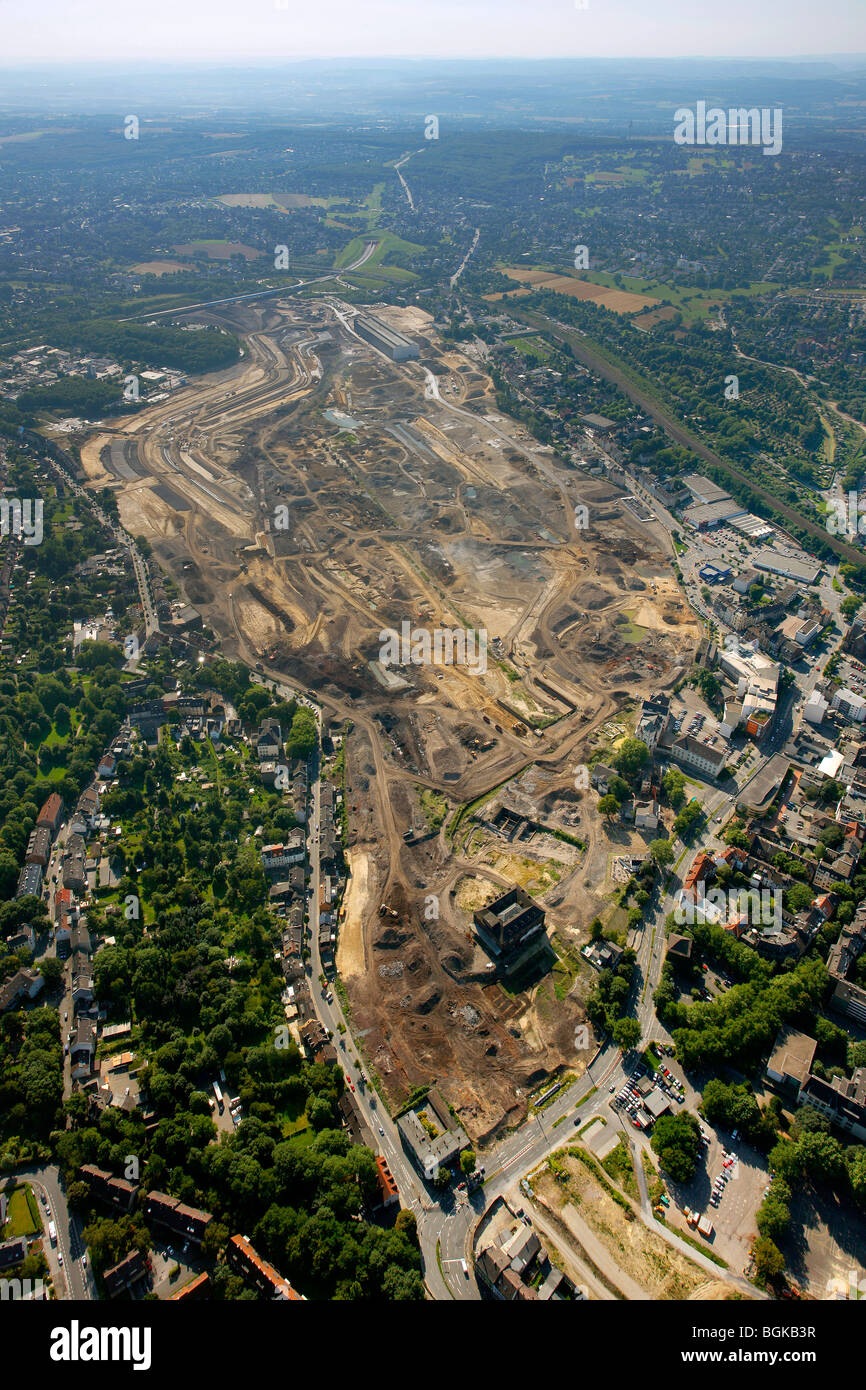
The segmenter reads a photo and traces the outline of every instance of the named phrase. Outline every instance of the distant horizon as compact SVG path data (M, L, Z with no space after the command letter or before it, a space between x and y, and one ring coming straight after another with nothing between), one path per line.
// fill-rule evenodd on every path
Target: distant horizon
M624 63L657 64L702 61L743 64L787 63L792 64L829 62L851 64L866 61L866 50L847 53L818 53L745 55L699 52L684 54L589 54L571 55L541 54L524 56L509 54L466 55L419 53L381 53L377 54L315 53L292 57L253 55L237 58L151 56L130 59L124 62L124 67L193 67L241 70L250 67L281 67L317 63L355 63L359 64L412 62L435 63L512 63L517 64L566 63ZM95 67L118 68L118 56L106 56L101 58L35 57L0 61L0 72L46 67L77 69Z
M145 17L109 0L38 0L4 0L0 21L5 66L45 64L67 66L79 62L177 62L177 54L195 55L180 61L207 64L295 61L403 60L452 61L681 60L724 53L726 61L847 61L864 50L866 25L849 0L769 0L726 0L725 5L688 7L677 0L535 0L530 6L519 0L391 0L320 0L312 7L304 0L248 0L242 8L233 0L151 0Z

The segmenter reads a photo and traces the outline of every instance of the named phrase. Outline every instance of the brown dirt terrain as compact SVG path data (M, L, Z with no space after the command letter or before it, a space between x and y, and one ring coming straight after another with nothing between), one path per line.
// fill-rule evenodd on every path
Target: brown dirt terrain
M579 299L594 302L614 312L628 314L660 304L659 298L634 293L582 280L570 275L563 275L536 269L516 267L504 267L503 273L525 285L529 285L534 289L547 289Z
M531 1179L538 1200L557 1217L572 1239L580 1243L584 1226L598 1244L595 1261L598 1265L606 1255L604 1271L616 1287L622 1288L628 1280L628 1296L635 1296L630 1286L636 1283L644 1292L644 1296L655 1301L691 1299L700 1289L702 1298L730 1296L730 1288L722 1281L708 1281L705 1271L643 1225L633 1212L630 1218L585 1164L564 1150L556 1154L551 1166Z
M586 802L571 801L574 774L602 724L648 691L670 687L689 665L698 629L680 615L664 552L650 531L619 505L620 493L607 482L563 468L514 421L498 415L487 376L453 350L440 356L427 314L410 319L440 380L450 375L462 387L446 405L428 397L421 363L391 364L349 332L327 302L287 300L189 313L192 321L222 324L243 335L247 351L240 364L172 394L171 399L101 427L81 451L90 484L115 488L123 524L145 537L231 657L315 691L328 721L353 723L345 750L350 864L363 865L367 885L349 883L350 922L339 951L353 1016L372 1064L396 1101L420 1082L438 1079L472 1135L483 1136L519 1118L531 1083L557 1067L575 1068L574 1033L586 984L558 972L506 988L493 980L471 934L471 916L454 890L467 873L493 891L517 879L534 885L554 931L574 946L595 910L596 858L606 874L608 851ZM542 836L516 847L475 844L446 832L457 810L535 768L538 795L556 817L580 810L584 854ZM401 666L405 687L392 693L376 677L382 632L405 623L428 630L466 628L488 632L487 665ZM403 831L428 832L421 790L447 798L446 826L415 845L404 844ZM575 533L572 510L578 498L590 508L590 529ZM629 611L639 610L645 641L630 641ZM277 529L277 508L287 509L288 529ZM398 917L377 915L383 901Z

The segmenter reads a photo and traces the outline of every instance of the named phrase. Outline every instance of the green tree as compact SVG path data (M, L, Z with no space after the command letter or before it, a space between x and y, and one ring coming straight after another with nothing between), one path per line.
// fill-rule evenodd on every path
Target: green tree
M755 1266L757 1275L762 1281L773 1282L783 1273L785 1266L784 1257L772 1239L762 1235L756 1241L754 1249Z
M44 957L39 963L39 971L45 981L45 988L50 993L59 988L63 979L63 963L55 957Z
M654 862L660 866L668 865L673 861L673 846L669 839L659 838L652 841L649 846L649 853Z
M658 1156L664 1170L673 1181L679 1183L686 1183L695 1175L700 1149L700 1127L696 1116L688 1112L673 1116L662 1115L656 1122L651 1142L652 1149Z
M612 1029L612 1035L615 1045L624 1051L628 1051L637 1046L641 1037L641 1026L637 1019L626 1016L616 1020Z
M631 737L624 740L614 755L612 761L613 766L625 778L630 781L634 779L646 763L649 757L649 751L646 744L637 738Z
M770 1192L766 1195L757 1213L756 1222L760 1234L775 1243L786 1234L790 1226L791 1215L789 1207L772 1188Z
M316 720L314 713L305 707L301 707L295 713L286 743L286 750L289 757L306 758L313 752L317 745L318 737Z

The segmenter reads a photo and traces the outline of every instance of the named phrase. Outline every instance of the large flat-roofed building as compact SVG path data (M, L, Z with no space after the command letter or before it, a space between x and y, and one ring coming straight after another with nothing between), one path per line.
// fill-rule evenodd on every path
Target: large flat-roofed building
M838 709L844 717L858 723L866 721L866 699L849 689L842 687L835 692L832 699L833 708Z
M401 361L418 358L420 354L419 346L389 327L380 320L368 314L358 314L355 319L353 326L356 333L366 341L395 361Z
M718 776L724 766L728 753L727 746L719 740L708 736L704 741L689 735L684 735L674 740L671 750L671 757L689 767L692 767L712 777Z
M682 515L686 523L697 529L701 529L718 525L745 514L744 509L731 498L724 498L713 502L696 504L686 509Z
M776 1084L787 1087L797 1092L804 1086L810 1075L818 1043L814 1038L787 1025L783 1025L778 1031L773 1050L766 1067L767 1077Z
M430 1180L435 1176L439 1167L449 1165L469 1143L468 1135L451 1114L439 1092L435 1088L428 1093L427 1100L397 1119L398 1132L404 1146L410 1153L418 1166Z
M688 489L695 501L701 504L707 504L729 498L729 494L713 481L698 474L690 474L682 477L681 481L683 486Z
M851 1078L835 1076L829 1081L813 1075L803 1085L800 1096L801 1103L811 1106L840 1128L862 1142L866 1139L866 1068L856 1068Z
M581 421L585 425L597 432L606 434L617 428L617 423L610 419L594 412L579 416Z
M762 814L780 790L790 767L789 761L781 754L774 754L753 776L740 786L736 799L737 807L743 807L754 814Z
M493 961L507 971L512 970L523 964L536 952L548 946L545 930L545 912L522 887L515 886L485 908L473 913L476 936Z
M756 568L794 580L800 583L810 585L814 583L820 571L821 565L808 560L786 555L772 548L764 547L753 558L753 563Z

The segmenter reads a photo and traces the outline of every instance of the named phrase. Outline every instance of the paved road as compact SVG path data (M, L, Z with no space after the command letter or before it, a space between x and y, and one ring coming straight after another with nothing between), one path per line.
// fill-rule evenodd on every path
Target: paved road
M143 318L152 319L202 309L261 299L295 292L309 285L337 278L361 267L375 251L378 243L374 240L365 246L364 252L348 266L311 279L298 281L282 287L261 289L218 299L179 306L161 311L151 311L119 320L119 322L134 322Z
M63 1264L59 1264L54 1247L50 1245L47 1232L48 1219L44 1204L40 1203L45 1229L44 1245L58 1297L76 1301L83 1301L96 1298L96 1292L89 1260L86 1268L82 1266L81 1257L85 1252L80 1219L69 1211L58 1168L54 1165L21 1166L7 1177L6 1182L28 1181L34 1188L38 1196L45 1196L57 1231L58 1244L56 1248L62 1254Z

